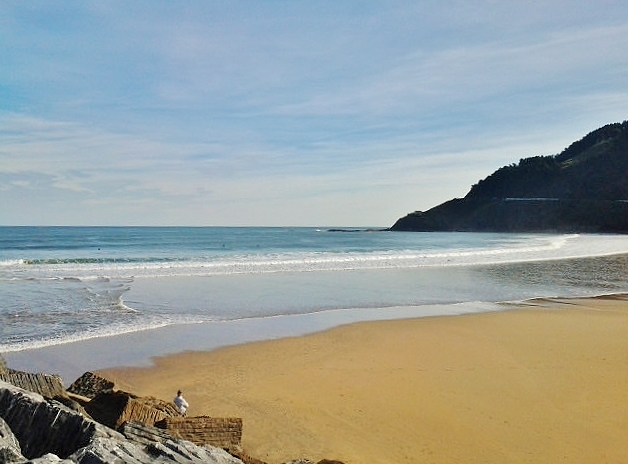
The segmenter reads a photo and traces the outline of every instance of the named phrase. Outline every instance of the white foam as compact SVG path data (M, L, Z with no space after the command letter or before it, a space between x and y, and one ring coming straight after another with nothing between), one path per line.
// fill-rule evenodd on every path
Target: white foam
M409 249L401 250L388 250L372 252L318 252L278 253L262 255L239 255L226 258L204 259L170 262L162 262L122 263L115 266L99 267L95 264L85 265L78 268L65 267L66 272L90 272L95 273L98 268L106 275L145 277L190 276L270 273L287 272L336 271L345 270L461 266L566 259L628 253L628 236L550 235L540 235L531 239L529 238L504 245L485 248L462 248L445 251L435 250L426 251Z
M353 251L311 251L200 257L174 260L152 259L134 259L130 262L107 260L100 262L88 262L77 260L67 260L57 263L42 263L25 265L23 260L2 261L4 268L19 265L24 277L52 278L56 277L75 278L84 281L110 278L190 276L204 276L238 274L252 274L286 272L339 271L347 270L460 266L550 260L628 253L628 235L585 235L576 234L554 235L509 235L501 234L494 239L494 244L475 248L421 249L382 250L365 252Z
M232 325L241 323L288 331L281 336L296 335L325 329L345 324L362 321L398 319L466 314L504 310L505 307L489 302L466 302L462 303L360 308L349 308L333 309L297 314L281 314L230 319L224 320L191 317L148 322L135 326L111 326L78 334L10 344L0 344L0 353L10 353L34 350L103 338L130 335L140 332L172 327L181 327L200 324L213 326ZM175 343L181 344L180 350L199 348L193 344L203 343L203 340L189 340L190 346L185 346L186 340L182 339L177 342L171 341L167 344L171 350ZM259 339L267 338L260 333ZM300 321L296 326L294 321ZM209 346L213 347L209 339Z
M165 261L161 259L122 263L109 261L105 263L64 261L60 264L37 264L25 265L22 260L16 260L0 269L0 280L16 280L55 281L54 290L63 296L67 288L84 290L78 283L82 282L85 289L102 299L105 315L101 322L106 326L73 335L63 334L55 337L21 342L17 340L3 340L0 351L17 351L152 329L182 323L195 323L208 320L199 316L176 316L169 319L153 315L138 323L136 319L143 319L153 308L146 308L146 301L138 299L142 314L131 322L109 324L109 320L127 318L123 312L136 313L135 309L125 303L122 297L135 279L150 279L154 277L203 276L242 274L288 273L330 271L390 269L408 269L426 267L472 266L489 264L555 260L621 254L628 253L628 236L604 235L542 235L501 234L487 237L495 242L487 246L448 248L385 250L369 252L354 251L334 252L322 251L252 254ZM147 288L153 284L162 285L159 281L142 280ZM82 307L75 306L88 319L92 316ZM203 308L204 300L197 306L208 314L212 308ZM317 277L336 279L336 275L319 274ZM19 266L18 272L4 270L12 266ZM372 311L368 307L359 311ZM174 297L171 304L177 304ZM383 301L378 299L376 305Z
M19 266L24 264L24 260L22 259L11 259L7 260L0 260L0 267L12 267Z
M176 319L164 318L161 320L149 320L133 326L118 324L111 324L107 326L72 334L63 334L55 337L51 337L34 340L27 340L20 342L4 343L0 344L0 353L18 352L27 350L38 349L101 338L115 336L156 329L173 325L198 324L209 320L191 317L183 318L180 317Z

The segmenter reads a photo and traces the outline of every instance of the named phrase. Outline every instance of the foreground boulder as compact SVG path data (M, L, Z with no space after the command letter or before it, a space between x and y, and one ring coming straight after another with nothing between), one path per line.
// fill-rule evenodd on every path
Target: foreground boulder
M131 441L122 441L98 437L71 456L72 461L81 464L108 464L112 463L147 464L157 462L167 463L196 464L206 463L211 464L241 464L243 462L221 449L206 447L199 447L189 442L182 441L168 440L163 443L156 442L145 446L139 445Z
M21 453L20 444L6 422L0 418L0 462L4 463L19 462L25 460L24 456Z
M92 418L105 425L111 428L117 429L123 424L128 421L137 422L148 425L153 425L157 422L167 417L180 414L172 404L150 397L139 397L130 393L121 391L99 393L92 400L85 404L85 408Z
M44 399L41 395L28 391L4 382L0 382L0 415L15 435L20 445L21 453L28 459L36 458L48 453L52 453L60 457L65 458L80 448L86 446L94 437L98 436L122 438L120 434L85 418L58 402Z

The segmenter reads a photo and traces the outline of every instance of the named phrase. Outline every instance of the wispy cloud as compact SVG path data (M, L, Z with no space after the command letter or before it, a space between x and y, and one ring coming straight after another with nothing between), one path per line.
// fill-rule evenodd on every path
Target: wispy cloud
M499 2L490 0L406 2L384 2L188 2L181 4L118 1L4 2L0 9L0 59L5 65L0 68L0 221L8 223L354 224L389 225L398 216L466 193L470 185L502 165L532 155L553 154L600 125L626 119L625 75L628 68L628 5L618 0L595 4L582 0L559 2Z

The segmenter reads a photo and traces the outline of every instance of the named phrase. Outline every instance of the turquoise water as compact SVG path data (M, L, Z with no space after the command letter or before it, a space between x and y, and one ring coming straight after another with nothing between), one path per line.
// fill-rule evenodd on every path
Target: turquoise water
M0 227L0 352L9 352L180 324L270 318L285 315L351 311L353 315L368 312L370 318L386 308L519 300L539 296L587 296L628 291L627 272L628 236L605 235L410 233L367 230L311 228L284 228Z

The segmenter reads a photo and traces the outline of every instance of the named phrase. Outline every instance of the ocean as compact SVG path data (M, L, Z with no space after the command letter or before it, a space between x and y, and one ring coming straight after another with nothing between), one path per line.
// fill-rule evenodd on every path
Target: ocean
M494 303L541 297L576 297L628 292L628 235L448 233L411 233L369 229L218 227L0 227L0 353L28 352L89 340L113 340L121 334L158 334L160 328L193 327L198 332L204 323L224 328L228 322L246 321L259 332L252 339L291 334L290 330L275 335L272 326L290 326L292 320L301 320L298 332L308 332L308 321L326 319L326 326L347 321L494 310ZM186 335L172 349L198 348L185 345ZM322 326L312 322L310 329L317 330Z

